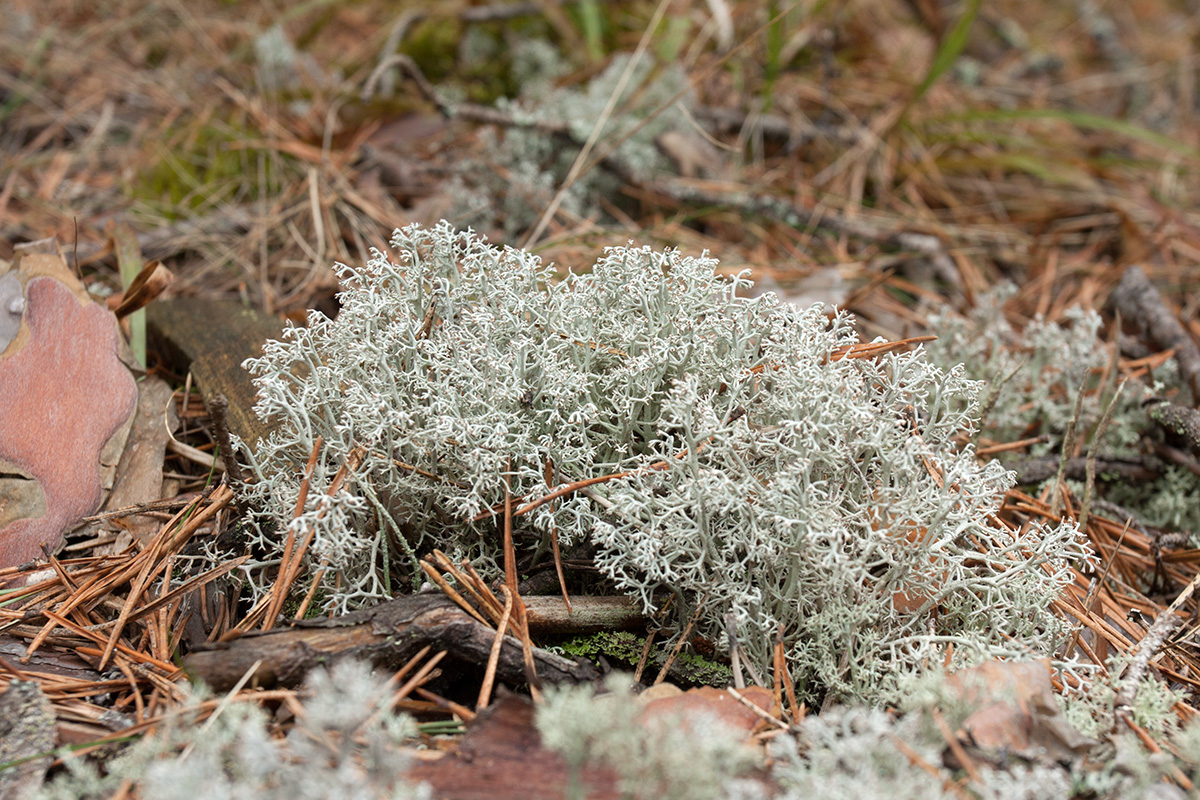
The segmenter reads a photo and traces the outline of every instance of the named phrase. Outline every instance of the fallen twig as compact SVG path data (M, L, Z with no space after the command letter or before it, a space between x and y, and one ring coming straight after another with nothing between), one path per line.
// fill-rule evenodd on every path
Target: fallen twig
M1172 348L1181 373L1191 390L1193 402L1200 402L1200 349L1172 311L1166 305L1161 295L1148 279L1141 267L1134 265L1126 269L1118 286L1113 291L1110 298L1124 319L1136 322L1144 336L1163 349Z
M486 665L495 639L495 629L478 622L440 594L426 592L400 598L336 618L298 621L288 628L264 632L252 632L233 640L200 648L183 659L188 671L218 691L226 690L257 660L263 660L254 677L257 686L296 686L311 669L335 659L359 658L393 670L427 645L471 663ZM541 678L551 683L588 683L598 678L598 672L590 663L581 663L535 648L531 654ZM514 685L524 684L527 679L521 643L511 636L505 636L499 658L496 675Z

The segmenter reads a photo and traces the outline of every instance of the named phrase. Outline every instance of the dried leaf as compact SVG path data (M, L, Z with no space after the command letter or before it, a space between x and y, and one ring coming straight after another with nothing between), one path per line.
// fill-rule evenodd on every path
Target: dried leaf
M111 511L162 499L164 453L172 431L179 425L172 400L173 390L159 378L147 377L138 385L138 401L128 441L117 467L112 490L105 502L106 509ZM162 522L155 517L147 515L132 515L120 519L118 524L144 543L152 536Z
M717 717L732 729L744 731L749 734L758 724L762 718L727 691L709 687L698 687L673 696L657 698L647 702L638 718L642 724L651 724L659 718L670 720L673 724L686 723L689 717L697 717L702 721ZM774 699L772 690L761 687L749 687L740 691L743 697L767 713L773 711Z
M967 741L986 753L999 757L1005 754L1051 763L1075 761L1095 743L1070 726L1060 712L1050 678L1050 667L1046 660L1026 662L990 661L947 678L947 685L963 704L977 708L963 723L961 730Z
M136 275L122 296L114 312L118 318L123 318L146 306L161 294L173 280L173 274L159 261L155 260L147 264Z

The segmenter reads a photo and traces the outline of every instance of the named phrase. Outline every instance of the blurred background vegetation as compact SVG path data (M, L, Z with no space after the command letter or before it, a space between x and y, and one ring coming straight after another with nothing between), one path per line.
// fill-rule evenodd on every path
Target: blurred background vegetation
M1127 263L1148 261L1151 278L1178 297L1194 327L1197 255L1196 15L1188 3L1150 0L1135 3L888 0L769 2L714 0L395 3L378 0L312 0L298 4L164 0L6 0L0 39L0 259L18 242L55 235L75 253L94 290L120 290L112 243L114 227L131 226L146 258L162 258L177 274L176 293L241 297L266 311L297 316L307 307L333 308L333 261L360 262L400 224L445 218L502 242L530 247L564 267L590 263L599 247L628 240L712 252L731 273L748 268L759 284L799 300L833 300L857 313L866 333L898 337L923 332L925 312L946 300L962 308L1003 277L1021 286L1004 310L1019 321L1041 313L1053 319L1072 304L1099 306Z

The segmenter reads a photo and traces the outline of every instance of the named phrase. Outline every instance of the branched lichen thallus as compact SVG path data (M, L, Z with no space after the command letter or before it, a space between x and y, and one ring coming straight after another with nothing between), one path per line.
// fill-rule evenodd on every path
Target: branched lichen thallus
M259 389L257 413L275 427L246 457L256 476L248 496L263 512L259 545L278 554L288 534L312 537L307 559L322 569L322 594L333 611L386 597L390 570L419 580L410 558L435 546L495 574L500 550L495 525L506 495L536 500L555 484L592 483L517 515L523 531L591 545L599 572L654 613L671 594L678 627L694 617L697 632L721 643L726 614L734 614L745 656L766 675L775 636L783 630L789 667L809 693L887 702L903 679L930 664L1052 652L1063 628L1048 606L1088 552L1072 525L1007 528L993 516L1012 476L955 444L956 434L974 429L982 388L959 368L940 370L919 350L861 358L841 358L859 339L846 313L797 307L770 294L744 298L745 279L717 276L715 260L631 246L608 248L597 262L560 280L534 254L487 243L445 223L395 232L396 261L378 252L362 267L339 266L342 311L334 321L317 312L247 363ZM365 448L364 462L330 495L328 486L355 446ZM305 466L318 436L323 439L302 510L294 515ZM272 572L269 565L249 575L259 593L267 590Z

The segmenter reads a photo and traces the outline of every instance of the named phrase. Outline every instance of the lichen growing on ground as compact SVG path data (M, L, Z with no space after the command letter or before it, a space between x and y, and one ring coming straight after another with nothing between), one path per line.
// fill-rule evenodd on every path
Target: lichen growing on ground
M630 690L631 676L615 673L606 681L606 694L597 696L593 686L554 687L537 710L536 723L543 745L562 754L572 775L566 796L570 800L590 796L579 777L583 766L605 766L616 772L619 795L630 800L710 800L735 797L757 798L762 796L757 784L750 781L758 758L741 733L713 713L665 714L660 717L641 717L641 707Z
M573 216L595 218L606 214L605 202L620 205L623 182L606 169L587 169L569 184L565 182L582 143L587 142L598 119L607 120L597 136L601 153L620 143L605 159L622 173L642 179L672 170L670 160L661 153L655 141L665 132L691 129L687 109L692 100L685 71L676 64L656 65L648 57L631 65L630 56L615 55L606 68L581 87L555 87L550 79L566 66L539 43L523 43L514 48L514 69L538 75L540 80L521 81L522 93L517 99L497 101L495 110L512 118L516 124L501 130L489 129L480 134L486 158L467 157L457 167L448 185L453 204L448 213L458 224L489 229L499 224L510 239L534 224L562 186L561 210ZM528 126L562 126L564 130L557 136ZM611 102L621 113L604 115Z
M250 703L225 701L205 717L198 712L208 698L203 686L195 688L185 703L155 728L154 735L140 738L117 757L108 761L102 774L92 762L63 748L66 768L36 795L41 800L87 800L125 795L136 785L137 795L148 800L252 800L300 800L341 797L350 800L429 800L429 786L414 783L406 777L411 759L400 745L416 737L417 726L410 716L393 713L385 681L363 663L343 660L327 671L323 667L308 675L296 723L285 739L273 738L265 711Z
M1000 454L1001 463L1015 464L1027 456L1058 458L1078 400L1077 440L1103 460L1146 462L1143 435L1149 426L1145 404L1148 399L1168 395L1182 387L1173 360L1158 366L1142 380L1128 381L1114 403L1102 441L1094 437L1101 416L1114 395L1115 375L1102 386L1110 358L1109 349L1098 345L1101 320L1097 312L1076 307L1065 310L1061 324L1036 317L1021 328L1008 323L1002 307L1017 289L1009 283L984 293L976 306L964 315L945 309L930 317L929 327L939 338L928 346L929 359L945 369L961 363L968 376L988 384L989 407L981 425L983 435L997 442L1040 437L1026 449ZM1200 534L1200 477L1165 460L1159 464L1157 480L1122 481L1098 469L1099 497L1134 513L1136 521L1162 530ZM1078 498L1084 495L1082 481L1070 484Z
M695 615L698 632L724 645L728 617L748 660L765 672L778 634L804 696L888 702L904 676L934 665L968 663L990 655L1049 654L1062 638L1063 624L1048 606L1088 552L1073 526L1031 524L1014 531L993 516L1012 477L996 464L981 465L954 437L975 427L982 387L957 369L939 370L919 350L867 358L842 358L857 339L850 317L817 306L801 310L769 294L751 299L737 295L746 282L714 275L715 261L630 246L611 248L590 268L551 285L549 269L527 252L494 246L445 225L396 231L396 262L379 253L361 268L342 267L342 311L334 321L317 312L249 363L260 390L257 412L275 431L247 457L257 478L247 494L265 512L259 545L278 553L287 527L315 535L308 558L322 566L329 608L340 610L388 596L394 578L414 578L413 555L436 546L494 573L499 552L496 522L507 492L517 499L518 540L589 544L601 573L654 613L671 597L676 628ZM292 521L304 467L318 437L324 439L303 512ZM365 458L339 491L326 495L330 480L357 447ZM557 485L586 479L594 485L520 512ZM261 593L270 573L251 574Z
M706 797L775 798L852 797L867 800L889 800L975 797L1047 800L1074 797L1115 798L1183 798L1183 793L1163 781L1165 776L1196 773L1200 725L1171 726L1161 734L1169 749L1154 754L1139 745L1132 733L1119 734L1096 750L1115 749L1116 757L1106 762L1081 757L1059 761L1039 744L1026 753L1005 753L991 757L968 746L974 764L966 775L954 766L945 737L934 719L964 718L979 708L946 689L942 680L932 675L922 680L924 690L909 698L902 713L860 706L839 706L806 716L786 734L773 737L766 748L766 768L754 770L741 737L719 725L665 716L650 719L660 724L647 727L628 691L629 678L615 675L608 681L609 694L596 695L592 687L564 687L551 691L537 713L537 725L545 745L560 752L572 767L605 765L613 769L628 797ZM1111 721L1112 703L1097 705L1092 711Z

